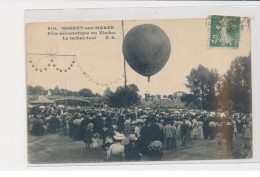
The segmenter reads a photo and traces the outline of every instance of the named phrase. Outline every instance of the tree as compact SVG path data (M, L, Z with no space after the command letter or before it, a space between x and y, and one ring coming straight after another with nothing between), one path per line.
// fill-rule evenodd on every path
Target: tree
M222 108L223 109L231 112L232 111L247 113L250 113L252 110L252 98L251 77L251 55L247 56L242 56L235 58L235 59L231 64L230 68L227 72L223 77L222 81L222 85L220 93L219 100L221 102Z
M61 92L58 86L55 86L55 88L50 90L51 94L54 95L61 95Z
M212 69L213 70L210 70L202 65L199 65L197 69L193 68L188 76L187 75L188 84L186 84L194 98L192 103L190 104L197 105L197 108L209 110L213 110L217 109L216 106L216 87L220 77L217 71Z
M194 95L192 94L185 94L181 97L181 101L183 102L188 106L192 107L196 107L196 99Z
M174 97L171 93L169 96L168 94L168 98L172 100L174 99Z
M103 97L105 103L108 104L109 104L111 97L112 99L113 93L110 89L109 86L104 92Z
M28 85L27 88L27 94L30 95L46 95L47 93L47 89L46 91L43 87L39 86L35 86L35 87Z
M128 85L125 87L119 86L121 87L117 87L116 91L114 93L109 90L111 89L107 89L104 94L104 100L106 97L109 105L109 106L114 107L128 107L134 104L139 104L141 99L140 95L138 95L138 92L139 90L135 84L130 84L132 85Z
M68 96L68 90L66 89L60 89L60 94L63 96Z
M77 91L73 91L67 90L67 91L66 95L69 96L80 96L78 92Z
M86 88L85 88L83 89L82 89L78 92L80 96L85 97L93 97L94 96L91 90Z

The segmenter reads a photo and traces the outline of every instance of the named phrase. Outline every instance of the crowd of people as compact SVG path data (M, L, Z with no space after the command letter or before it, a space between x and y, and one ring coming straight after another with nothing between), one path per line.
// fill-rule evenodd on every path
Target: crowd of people
M177 109L161 109L139 108L110 108L66 107L54 105L47 106L35 109L30 108L28 112L28 127L31 135L42 136L49 133L55 133L59 132L75 140L82 140L86 145L86 149L103 149L105 161L139 161L144 155L151 160L162 160L164 150L177 149L178 143L176 142L181 142L181 146L192 146L196 141L204 139L216 140L218 148L223 148L223 141L228 151L233 151L233 137L237 137L237 133L242 134L244 139L252 139L252 119L251 114L235 113L231 114L227 113L209 112L201 110ZM251 148L246 145L247 149Z

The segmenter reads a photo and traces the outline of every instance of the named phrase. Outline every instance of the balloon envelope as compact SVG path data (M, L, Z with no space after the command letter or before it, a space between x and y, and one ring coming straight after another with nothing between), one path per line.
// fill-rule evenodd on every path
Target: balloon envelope
M157 73L164 67L168 60L171 52L171 45L168 37L164 31L156 25L148 24L145 24L134 27L126 34L123 44L123 52L125 59L132 69L133 69L138 73L144 76L151 76Z

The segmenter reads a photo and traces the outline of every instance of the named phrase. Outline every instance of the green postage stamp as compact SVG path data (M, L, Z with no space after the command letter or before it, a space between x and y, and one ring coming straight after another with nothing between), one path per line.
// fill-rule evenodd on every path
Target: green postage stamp
M211 18L210 40L209 44L210 46L211 47L226 47L237 48L239 47L240 27L240 17L230 16L220 16L212 15Z

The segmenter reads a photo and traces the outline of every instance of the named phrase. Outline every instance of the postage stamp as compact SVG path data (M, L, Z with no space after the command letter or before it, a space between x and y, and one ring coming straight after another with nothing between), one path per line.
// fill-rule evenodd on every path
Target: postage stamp
M239 47L240 29L240 17L230 16L217 16L213 15L212 17L211 15L211 22L210 37L210 41L209 43L210 47L228 47L237 48Z

